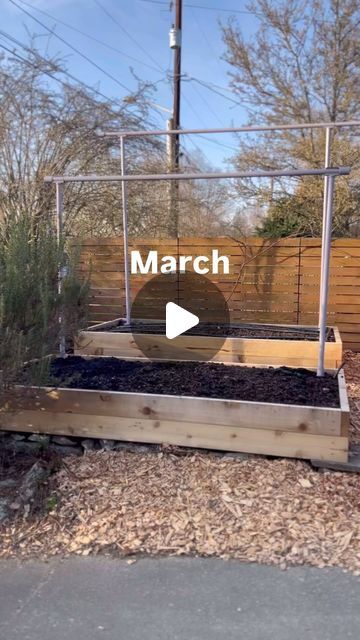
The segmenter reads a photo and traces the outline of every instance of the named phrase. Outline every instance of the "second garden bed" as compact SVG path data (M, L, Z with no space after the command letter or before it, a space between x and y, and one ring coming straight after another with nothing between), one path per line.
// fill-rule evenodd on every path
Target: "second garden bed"
M194 360L201 353L202 359L225 362L316 368L319 348L318 339L318 328L312 327L289 325L261 325L257 324L247 325L233 324L228 327L223 327L216 325L201 326L176 338L177 346L188 360ZM164 325L160 323L146 323L136 322L129 329L121 318L116 320L95 325L81 332L75 341L75 355L98 355L124 357L172 359L172 343L166 338ZM325 351L325 368L336 369L342 365L342 343L339 331L336 327L329 327ZM136 334L141 334L142 352L139 348L136 339ZM212 357L217 340L219 344L219 351ZM209 359L205 356L209 352Z

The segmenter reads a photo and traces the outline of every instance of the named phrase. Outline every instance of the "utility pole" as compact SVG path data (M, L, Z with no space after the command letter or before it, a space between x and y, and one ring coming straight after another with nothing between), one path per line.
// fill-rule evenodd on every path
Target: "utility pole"
M174 28L175 32L174 53L174 90L173 113L174 129L180 129L180 106L181 84L181 54L182 22L182 0L175 0L175 23ZM177 133L174 140L174 152L175 170L179 170L180 160L180 138Z
M170 31L170 46L174 51L173 91L173 114L172 123L173 129L178 130L180 126L181 82L181 51L182 29L182 0L175 0L175 22ZM171 196L171 211L173 234L177 238L179 227L179 183L175 180L172 185ZM174 134L171 146L171 167L174 172L178 172L180 165L180 138L179 134Z

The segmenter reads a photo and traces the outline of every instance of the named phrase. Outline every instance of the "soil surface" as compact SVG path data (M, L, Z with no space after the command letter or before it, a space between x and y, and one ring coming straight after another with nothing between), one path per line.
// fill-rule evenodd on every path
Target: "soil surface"
M58 357L51 362L48 384L60 387L148 393L217 398L314 406L339 407L338 382L330 373L321 378L316 377L316 373L305 369L244 367L230 366L219 363L172 362L160 363L121 360L117 358L93 358L87 360L77 355L62 359Z
M223 336L247 338L270 339L292 340L319 341L319 332L317 328L312 327L306 328L278 326L280 327L271 327L264 325L223 325L207 323L201 323L197 326L184 333L186 335ZM92 329L95 331L103 331L115 333L140 333L165 334L165 323L147 323L137 322L129 326L125 326L121 324L102 329ZM335 338L333 329L328 327L327 332L327 342L335 342Z

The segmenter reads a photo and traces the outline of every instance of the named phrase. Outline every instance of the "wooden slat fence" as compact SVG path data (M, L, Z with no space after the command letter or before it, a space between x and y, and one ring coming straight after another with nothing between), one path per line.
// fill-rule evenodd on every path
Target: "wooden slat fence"
M231 238L227 237L209 238L184 237L177 239L133 239L130 248L139 250L144 259L150 249L157 249L159 258L166 255L205 255L210 257L212 248L216 248L230 259L230 275L208 276L221 290L228 301L232 321L316 325L318 320L321 239L305 238L283 239L276 241L259 238ZM93 323L112 319L124 315L124 272L122 239L118 238L84 239L81 244L81 269L85 275L90 272L91 291L90 310L90 319ZM337 324L347 348L360 350L360 239L347 239L335 239L332 244L331 259L328 324ZM137 275L131 277L131 289L132 297L151 276ZM179 304L186 304L186 300L179 291Z

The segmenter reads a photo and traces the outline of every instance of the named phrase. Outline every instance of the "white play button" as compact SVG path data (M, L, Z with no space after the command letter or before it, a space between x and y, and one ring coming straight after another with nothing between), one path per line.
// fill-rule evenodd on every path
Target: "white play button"
M199 318L194 314L172 302L166 303L166 337L171 340L182 334L193 327L199 324Z

